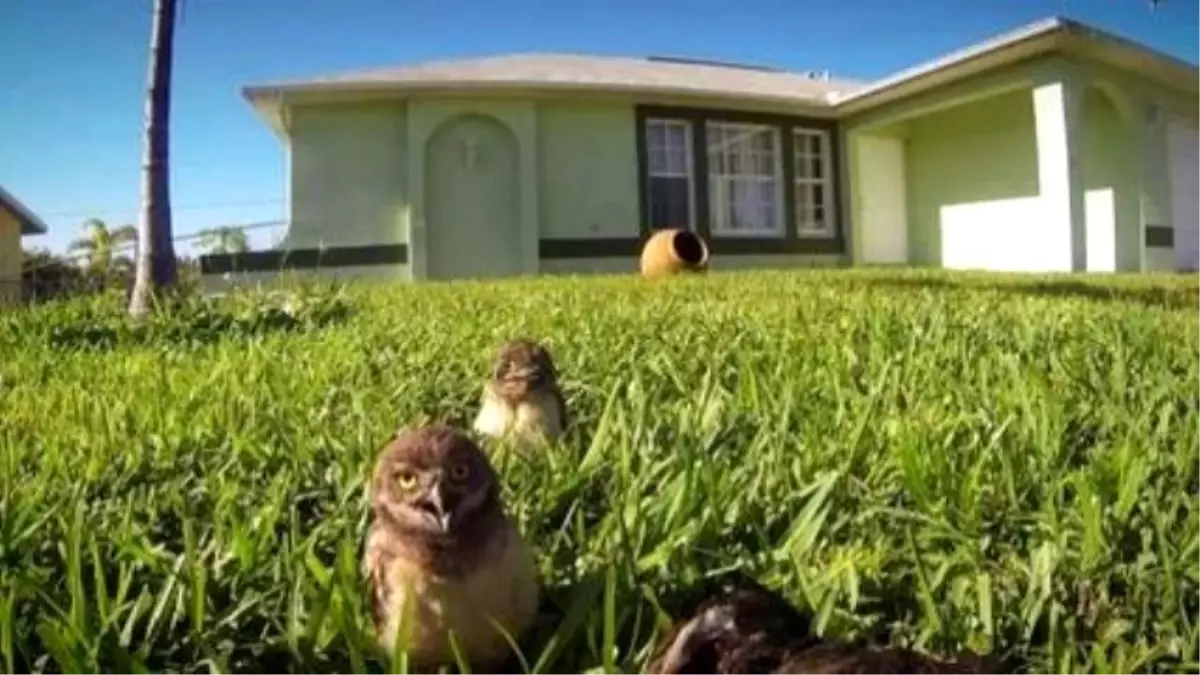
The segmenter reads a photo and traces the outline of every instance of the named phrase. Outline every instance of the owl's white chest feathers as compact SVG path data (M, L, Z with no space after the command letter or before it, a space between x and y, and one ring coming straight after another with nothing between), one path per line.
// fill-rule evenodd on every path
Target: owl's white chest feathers
M514 406L485 388L480 408L473 425L477 433L495 438L514 437L525 443L537 442L538 438L555 439L563 434L564 426L559 401L553 392L548 390L537 390Z
M432 668L455 663L448 637L453 630L455 645L473 669L498 667L512 651L508 643L491 621L498 622L515 641L531 625L535 617L539 600L537 573L532 552L510 522L504 532L496 535L496 543L481 552L482 563L473 571L459 578L438 577L421 570L406 560L397 558L386 571L390 593L387 619L380 628L379 642L390 653L394 648L402 619L408 611L408 655L414 666Z

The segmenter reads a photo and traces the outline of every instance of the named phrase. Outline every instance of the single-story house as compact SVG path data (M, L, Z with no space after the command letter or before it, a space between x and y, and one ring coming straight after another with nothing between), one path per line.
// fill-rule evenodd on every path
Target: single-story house
M28 235L45 234L48 228L45 223L8 191L0 185L0 305L13 303L22 297L22 273L24 256L21 241L23 236Z
M658 227L689 227L709 241L714 266L891 264L1022 271L1114 271L1194 269L1197 263L1197 174L1198 66L1069 19L1052 17L871 83L843 81L820 72L793 73L759 67L675 58L623 58L534 53L429 63L246 88L244 94L288 146L289 230L277 250L204 258L201 265L211 280L317 268L346 275L438 279L545 273L634 270L643 240Z

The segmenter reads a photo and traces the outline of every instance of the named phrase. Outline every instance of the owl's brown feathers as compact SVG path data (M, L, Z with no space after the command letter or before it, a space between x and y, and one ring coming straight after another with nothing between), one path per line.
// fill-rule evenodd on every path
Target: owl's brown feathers
M526 444L535 442L537 438L552 439L562 435L569 423L566 401L560 389L556 364L549 350L537 341L527 338L517 338L504 343L499 350L490 378L484 387L480 410L474 424L475 432L495 438L514 436Z
M960 662L937 660L915 651L900 649L877 649L849 643L821 640L811 634L809 622L784 599L752 581L741 580L727 587L719 595L702 603L689 619L677 625L661 642L647 669L647 673L980 673L991 672L981 659L969 654Z
M528 389L545 384L555 383L558 375L556 364L549 350L535 339L521 337L506 341L500 348L493 367L492 379L503 386L502 391L516 398L525 394Z
M408 612L410 632L407 644L409 660L417 669L430 669L454 663L447 633L453 630L456 643L475 669L502 662L511 648L490 620L498 621L511 635L518 636L533 622L540 592L532 553L502 507L496 475L485 455L467 436L449 426L435 425L402 432L381 451L370 485L372 519L364 549L363 567L378 641L389 653L394 647L401 618Z

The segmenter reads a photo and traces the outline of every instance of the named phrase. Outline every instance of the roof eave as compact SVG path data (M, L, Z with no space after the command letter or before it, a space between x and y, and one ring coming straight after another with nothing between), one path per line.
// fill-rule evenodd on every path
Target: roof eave
M1057 39L1066 26L1066 21L1057 16L1016 30L1011 33L948 55L901 71L835 100L835 106L840 114L853 114L985 71L1004 66L1054 49Z
M262 87L242 87L242 93L255 111L280 138L286 140L288 132L283 92Z
M439 92L520 92L636 94L690 98L729 99L744 103L775 105L805 106L815 110L832 110L832 105L826 97L815 97L808 99L802 97L761 94L750 95L716 90L708 90L684 87L651 87L632 85L562 81L557 82L514 80L505 81L463 79L422 82L331 82L249 86L243 89L243 94L274 127L275 108L303 100L316 101L340 95L389 96L401 97L406 95Z
M0 204L12 213L21 226L21 236L46 234L48 230L47 224L15 197L0 185Z
M1167 88L1195 97L1200 95L1200 69L1195 65L1124 38L1087 26L1073 24L1061 42L1064 51L1120 68L1136 72Z
M1053 17L959 52L903 71L835 100L835 107L840 115L853 114L983 72L1025 60L1035 56L1058 52L1070 54L1078 54L1134 69L1153 76L1161 84L1195 95L1200 92L1196 66L1110 33L1062 17Z
M39 220L31 220L21 219L21 223L22 227L21 232L21 236L32 236L43 235L48 232L48 226Z

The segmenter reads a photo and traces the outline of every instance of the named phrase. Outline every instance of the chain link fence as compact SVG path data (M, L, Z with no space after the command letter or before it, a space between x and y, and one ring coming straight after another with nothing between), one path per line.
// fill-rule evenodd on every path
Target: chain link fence
M132 288L134 276L134 244L115 246L110 253L110 263L103 272L89 268L89 253L85 251L61 255L35 251L26 254L20 277L11 274L0 276L0 304L32 304L70 297L116 291L128 294ZM178 260L181 283L198 283L200 275L199 256L222 244L208 232L202 231L173 238ZM287 221L273 220L247 224L236 228L245 233L249 251L274 249L286 234Z

